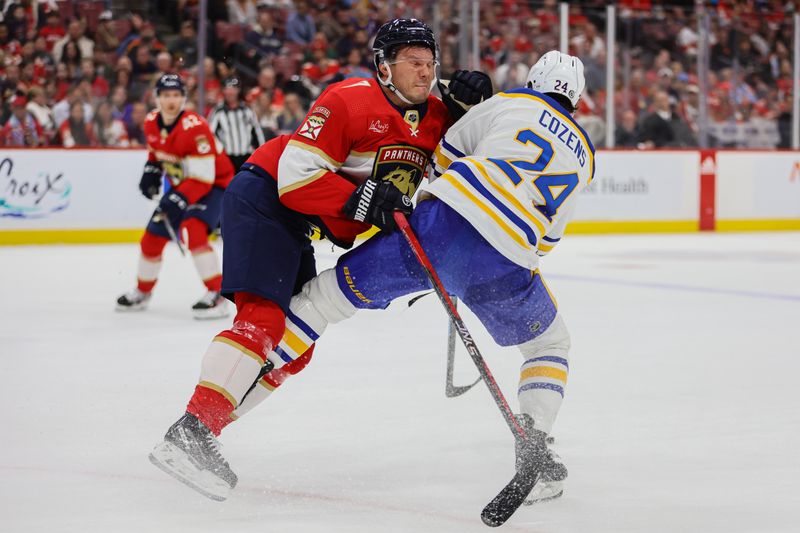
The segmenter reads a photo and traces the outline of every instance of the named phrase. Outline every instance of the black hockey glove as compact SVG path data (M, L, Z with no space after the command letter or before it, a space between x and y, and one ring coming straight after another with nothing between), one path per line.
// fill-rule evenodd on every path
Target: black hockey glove
M445 104L452 117L456 121L462 117L471 107L491 97L493 93L493 88L491 80L485 73L477 71L456 70L448 83L438 82L439 88L442 95L442 100Z
M345 215L357 221L370 223L385 231L390 232L396 230L396 224L393 217L393 211L398 210L409 216L412 212L412 203L410 197L399 190L396 186L389 182L378 182L372 179L368 179L356 188L342 209Z
M152 200L159 192L161 184L161 177L163 173L163 169L160 162L147 162L144 168L143 174L139 186L140 190L144 196Z
M179 226L185 212L188 207L188 203L186 197L179 192L173 189L162 198L156 211L156 215L159 219L155 222L161 221L163 217L167 218L175 231L177 232Z

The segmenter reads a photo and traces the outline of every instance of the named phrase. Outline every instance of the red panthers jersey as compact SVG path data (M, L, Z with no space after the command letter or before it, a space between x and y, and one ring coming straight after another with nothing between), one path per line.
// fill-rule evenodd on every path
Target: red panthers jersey
M426 103L406 109L399 108L391 103L375 79L353 78L332 85L324 91L312 106L303 123L291 136L282 136L268 142L257 149L248 161L262 168L277 180L281 200L287 207L309 216L331 240L343 246L350 246L357 235L369 229L369 225L351 220L341 213L341 209L357 186L371 176L379 180L390 180L404 192L412 196L422 178L428 160L451 121L445 106L438 98L430 95Z
M193 111L185 110L179 114L175 122L169 127L165 126L158 111L152 111L146 118L143 129L146 137L149 161L160 161L171 184L184 195L190 203L194 203L209 192L213 185L225 189L234 175L233 165L221 146L216 140L204 118Z

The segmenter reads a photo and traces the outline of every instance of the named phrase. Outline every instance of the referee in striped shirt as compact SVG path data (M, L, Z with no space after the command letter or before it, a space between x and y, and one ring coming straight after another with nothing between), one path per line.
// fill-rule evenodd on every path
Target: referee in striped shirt
M209 123L212 131L222 144L233 164L236 172L249 157L253 151L265 142L264 135L257 118L251 109L241 103L240 96L241 87L239 80L233 76L224 81L223 90L224 102L215 107L209 118Z

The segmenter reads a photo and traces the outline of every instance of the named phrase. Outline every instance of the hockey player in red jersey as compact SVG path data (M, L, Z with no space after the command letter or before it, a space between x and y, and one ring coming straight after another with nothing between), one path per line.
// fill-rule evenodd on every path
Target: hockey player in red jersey
M215 337L203 358L200 380L183 416L169 430L150 455L152 463L211 499L224 500L238 479L220 452L216 436L235 418L244 398L271 390L306 366L312 354L309 349L274 372L268 357L286 335L286 342L293 342L299 328L288 308L290 297L317 273L309 235L314 227L335 244L349 249L358 235L374 225L386 232L395 230L392 212L396 209L411 213L411 198L422 178L427 161L448 126L470 106L491 95L491 83L483 73L457 71L445 91L445 103L430 94L437 79L438 47L430 27L415 19L396 19L380 27L373 45L377 78L349 79L331 86L314 102L304 122L293 135L278 137L261 146L242 167L223 198L222 227L224 238L222 293L236 303L237 311L232 327Z
M195 318L213 318L227 316L227 302L221 295L221 275L216 254L208 241L208 235L219 223L223 192L233 178L234 171L231 162L211 132L205 119L197 113L184 109L186 91L182 79L176 74L164 74L157 83L156 90L159 109L150 113L143 124L147 141L148 157L140 183L140 190L145 197L152 199L159 194L163 175L166 179L168 186L149 222L140 244L141 252L137 272L137 287L117 299L117 309L122 311L146 309L161 268L162 252L170 238L180 238L185 231L188 237L188 246L198 273L207 290L206 294L192 306Z

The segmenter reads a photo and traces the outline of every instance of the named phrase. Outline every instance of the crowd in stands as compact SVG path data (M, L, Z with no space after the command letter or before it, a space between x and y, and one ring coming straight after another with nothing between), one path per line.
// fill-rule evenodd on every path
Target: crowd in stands
M437 19L441 46L441 75L445 77L458 67L458 51L464 28L459 28L459 2L332 0L209 0L208 57L198 66L198 0L168 1L166 11L111 12L104 1L5 0L0 25L0 146L143 147L142 123L155 105L153 86L162 73L176 72L185 77L189 92L187 105L207 115L221 100L224 81L234 76L241 80L243 101L254 110L267 139L298 127L311 103L328 84L348 78L374 75L369 42L381 23L395 16L416 16L432 24ZM617 148L696 147L706 131L710 147L789 147L791 131L793 2L769 1L713 2L708 4L711 53L707 77L707 128L701 132L700 89L696 65L701 36L695 2L618 1L614 93ZM492 76L497 91L523 85L529 66L545 51L559 47L558 1L480 1L479 68ZM570 2L570 52L581 57L586 67L587 89L578 109L580 119L597 146L605 146L606 65L605 2ZM204 101L198 105L198 68L202 68Z

